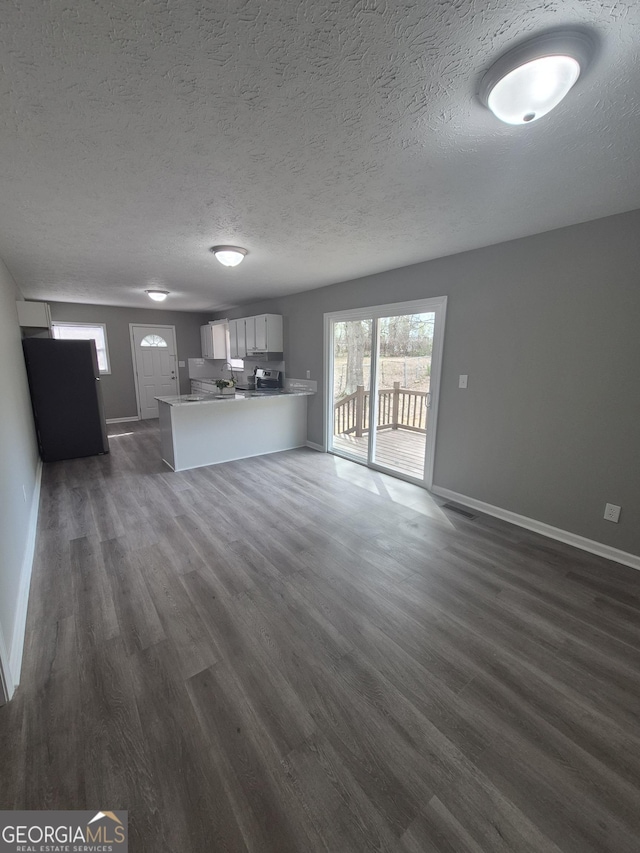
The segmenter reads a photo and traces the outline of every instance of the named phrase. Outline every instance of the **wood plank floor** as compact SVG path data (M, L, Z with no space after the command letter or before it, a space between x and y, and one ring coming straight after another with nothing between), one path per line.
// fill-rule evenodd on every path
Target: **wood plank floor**
M440 507L425 491L338 458L305 449L176 474L161 467L156 422L113 425L110 456L46 465L22 681L13 702L0 709L0 808L129 809L132 851L201 853L216 851L464 853L637 853L640 847L640 624L640 574L489 518L468 519Z
M399 429L395 430L378 430L376 438L376 455L375 460L377 464L391 470L397 471L414 478L422 480L424 475L426 443L426 437L425 433ZM333 446L339 452L351 453L366 461L368 448L368 435L357 437L351 434L341 434L333 437Z

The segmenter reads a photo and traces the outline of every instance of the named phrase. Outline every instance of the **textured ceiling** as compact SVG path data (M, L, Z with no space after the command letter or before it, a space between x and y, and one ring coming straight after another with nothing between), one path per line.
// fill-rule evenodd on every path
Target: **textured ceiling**
M640 207L639 3L580 0L384 2L357 0L4 0L0 19L0 252L26 297L126 305L148 305L143 289L157 284L173 292L165 308L206 309L309 288ZM601 46L587 73L559 109L531 126L511 127L499 123L475 98L479 75L501 54L519 40L554 26L580 25L595 32ZM207 250L215 243L240 244L251 252L240 268L224 269Z

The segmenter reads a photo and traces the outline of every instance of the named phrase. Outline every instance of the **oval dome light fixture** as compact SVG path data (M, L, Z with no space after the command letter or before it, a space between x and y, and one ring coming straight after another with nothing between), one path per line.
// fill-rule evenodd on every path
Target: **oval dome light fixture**
M219 262L228 267L234 267L241 263L241 262L248 253L246 249L234 246L221 245L212 247L210 250L215 256Z
M165 300L169 294L169 291L157 289L148 289L144 291L153 301L161 302Z
M512 125L527 124L542 118L562 101L586 67L593 52L593 41L586 33L575 31L557 31L538 36L512 49L495 62L482 78L479 94L480 100L502 121Z

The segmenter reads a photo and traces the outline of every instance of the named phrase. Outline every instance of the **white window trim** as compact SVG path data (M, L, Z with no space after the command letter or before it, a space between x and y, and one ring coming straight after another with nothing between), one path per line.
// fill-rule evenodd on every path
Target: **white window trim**
M108 342L106 323L94 322L66 321L60 320L58 321L52 321L52 328L57 326L66 327L98 327L102 328L105 346L105 353L107 364L107 370L100 370L101 375L111 375L111 366Z

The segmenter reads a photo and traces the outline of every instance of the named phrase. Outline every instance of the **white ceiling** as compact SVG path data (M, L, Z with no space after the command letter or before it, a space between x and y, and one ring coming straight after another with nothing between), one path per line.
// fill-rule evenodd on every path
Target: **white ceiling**
M155 284L173 292L165 308L207 309L306 289L640 207L640 64L637 60L640 8L638 0L534 0L530 2L451 0L422 2L371 0L11 0L3 4L0 20L0 252L26 297L126 305L150 305L142 290ZM530 126L509 127L498 122L475 98L479 76L504 51L523 38L567 24L591 28L600 38L600 51L588 71L558 110ZM239 244L251 253L239 268L225 270L207 250L217 243Z

